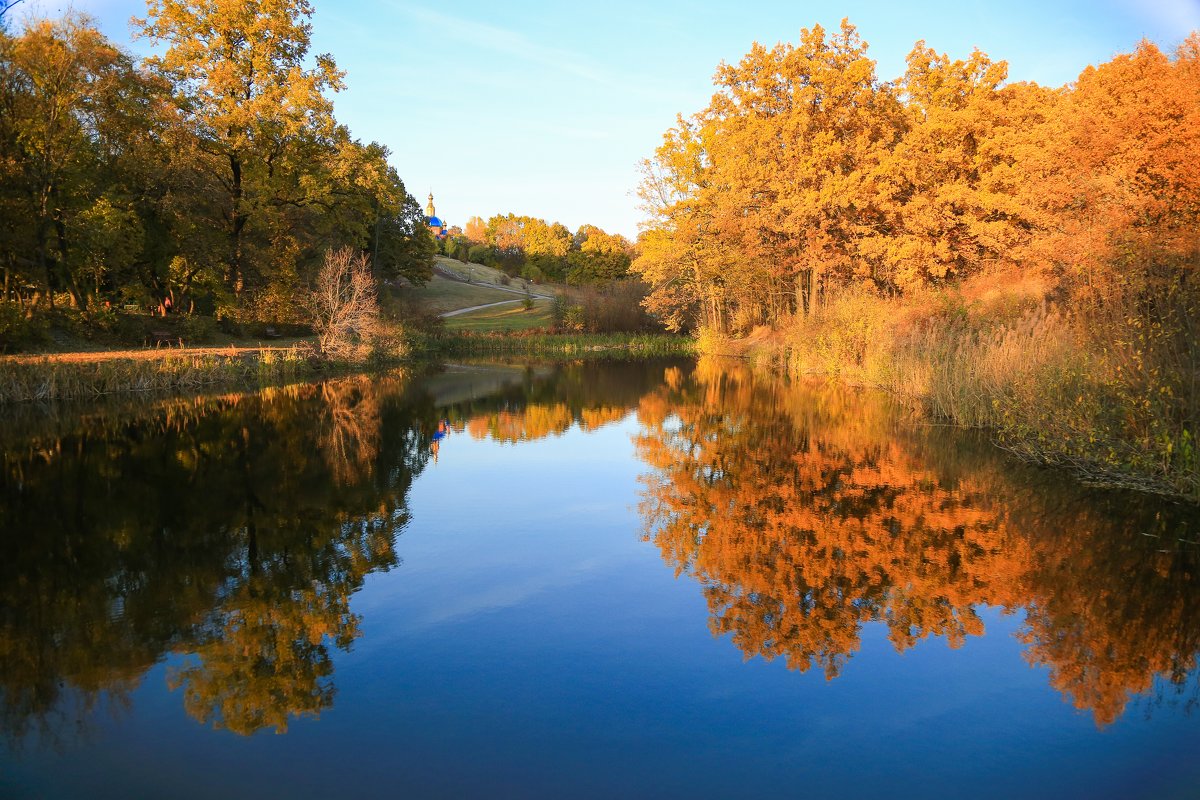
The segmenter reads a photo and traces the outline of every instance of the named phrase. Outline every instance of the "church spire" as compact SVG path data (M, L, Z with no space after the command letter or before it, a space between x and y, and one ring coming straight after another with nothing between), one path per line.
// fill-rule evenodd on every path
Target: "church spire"
M427 217L432 217L436 216L432 192L428 196L428 203L425 210Z

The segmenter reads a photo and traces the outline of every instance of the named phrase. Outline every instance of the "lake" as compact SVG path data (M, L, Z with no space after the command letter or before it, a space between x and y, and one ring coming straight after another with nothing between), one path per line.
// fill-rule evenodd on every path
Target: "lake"
M1157 497L1085 488L1063 473L1019 465L983 434L918 423L878 395L757 373L736 362L678 360L523 364L475 363L239 393L6 409L0 442L0 795L7 797L752 797L1195 797L1200 795L1200 513Z

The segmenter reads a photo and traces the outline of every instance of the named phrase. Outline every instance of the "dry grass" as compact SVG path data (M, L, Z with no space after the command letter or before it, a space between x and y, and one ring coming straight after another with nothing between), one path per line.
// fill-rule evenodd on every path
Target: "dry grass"
M133 351L132 357L110 356L98 359L92 354L10 358L0 368L0 403L53 400L99 396L120 393L185 389L296 377L313 371L311 347L300 347L248 351L173 351L169 354L145 356L143 351Z
M828 374L846 382L884 388L924 416L967 426L993 429L1002 445L1033 461L1068 465L1091 480L1200 498L1200 465L1194 436L1198 426L1182 367L1128 368L1131 361L1150 361L1152 354L1143 339L1106 334L1096 328L1096 321L1048 304L1041 281L1025 279L1005 283L994 279L965 284L962 291L896 299L852 291L834 298L811 317L791 320L780 337L763 335L751 349L751 357L794 374ZM702 353L730 347L729 343L701 339Z

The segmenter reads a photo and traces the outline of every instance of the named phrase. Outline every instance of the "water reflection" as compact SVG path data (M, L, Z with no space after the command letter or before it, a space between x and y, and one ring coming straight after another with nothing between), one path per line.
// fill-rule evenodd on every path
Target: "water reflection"
M1057 475L1015 468L984 440L941 428L913 426L883 403L852 392L786 383L734 366L704 361L455 367L431 376L360 377L258 392L45 412L23 411L0 431L0 726L11 741L74 737L80 720L103 704L120 713L149 668L166 660L168 685L197 722L242 734L286 730L297 718L318 716L335 702L335 660L361 633L350 599L370 574L399 566L398 537L409 523L408 491L435 456L453 459L458 435L511 444L610 425L637 409L636 451L646 467L641 509L648 537L675 571L697 579L707 600L713 634L728 635L747 657L782 658L794 670L818 669L831 679L848 668L866 624L883 624L898 651L933 636L957 646L984 633L982 606L1024 612L1022 642L1028 662L1048 669L1051 684L1103 726L1122 716L1132 697L1187 684L1200 648L1200 597L1195 517L1161 502L1071 488Z
M589 429L621 417L661 381L662 365L567 364L550 367L457 367L416 381L405 375L360 377L239 394L46 410L18 409L0 434L0 728L12 743L31 737L51 745L80 733L78 723L103 704L119 712L129 708L129 695L152 665L169 658L168 683L197 722L245 735L266 729L282 733L298 717L316 717L335 702L334 655L358 638L360 620L349 604L369 574L398 566L397 538L409 522L407 494L449 430L509 442L561 433L575 423Z
M83 427L53 439L44 433L6 450L0 507L3 551L0 561L0 686L6 731L20 736L34 726L52 734L68 694L90 707L103 691L119 695L165 654L191 654L171 675L171 685L182 689L188 711L198 720L246 734L267 726L284 732L290 717L317 714L333 702L331 647L344 648L359 634L348 600L367 574L397 564L393 541L407 520L405 493L426 458L420 426L384 424L386 416L407 421L414 415L404 402L403 377L374 383L365 378L172 404L150 420Z
M893 646L900 652L931 636L943 637L954 648L985 630L977 610L986 605L1026 612L1021 636L1029 664L1048 667L1052 685L1103 726L1119 718L1132 697L1166 681L1183 690L1200 649L1200 593L1194 515L1153 500L1079 490L1053 474L1015 468L984 442L945 429L908 424L881 400L827 387L789 384L725 363L702 361L693 372L669 371L664 386L643 398L637 413L645 431L635 440L639 455L649 466L641 506L648 537L675 571L701 582L714 635L728 634L747 657L783 658L792 670L820 669L831 680L848 667L865 623L884 623Z

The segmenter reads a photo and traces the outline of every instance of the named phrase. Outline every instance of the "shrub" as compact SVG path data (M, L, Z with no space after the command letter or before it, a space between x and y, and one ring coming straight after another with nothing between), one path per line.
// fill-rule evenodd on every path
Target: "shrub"
M347 248L328 251L318 275L312 301L314 325L320 351L325 357L346 358L361 356L364 350L369 349L378 327L379 310L377 285L367 256Z
M218 322L209 316L189 315L182 318L178 326L180 336L187 344L211 342L218 331Z
M28 313L18 304L10 301L0 300L0 352L9 352L27 349L49 341L49 327L45 318L39 315Z
M661 326L642 308L641 301L645 295L644 286L637 281L617 281L603 286L573 287L563 290L555 299L554 316L556 324L567 330L593 333L661 331Z

